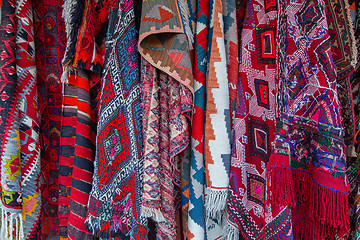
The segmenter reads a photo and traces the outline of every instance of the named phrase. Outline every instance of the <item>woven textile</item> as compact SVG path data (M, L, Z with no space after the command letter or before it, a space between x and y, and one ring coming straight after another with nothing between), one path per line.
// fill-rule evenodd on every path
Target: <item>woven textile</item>
M102 239L116 238L125 239L145 239L147 231L147 220L140 216L141 208L143 169L143 159L142 152L143 148L141 92L138 56L137 51L137 32L135 28L133 1L123 0L125 1L115 1L110 3L109 18L106 43L106 50L99 110L99 117L97 129L95 168L93 178L92 188L88 205L89 209L87 215L87 229Z
M176 224L175 220L176 212L179 206L180 197L179 192L181 185L180 162L179 153L183 151L189 143L189 128L187 114L191 109L192 94L188 89L177 81L158 70L143 59L142 73L144 98L143 105L144 147L144 185L142 207L142 215L146 217L150 217L157 222L157 239L176 239Z
M352 145L355 129L354 115L352 94L349 76L354 71L354 67L356 63L357 50L355 44L355 39L350 17L349 5L347 0L325 0L326 8L326 15L331 43L331 53L336 69L337 75L337 79L339 86L338 94L341 105L341 111L343 119L343 124L345 132L344 135L345 145Z
M62 72L61 61L64 54L66 38L64 21L61 16L63 1L47 1L33 1L34 15L34 23L37 73L37 77L39 92L39 101L41 113L40 135L41 143L41 177L40 181L41 185L41 238L59 238L58 199L58 176L59 166L58 166L60 146L61 113L62 101L62 88L60 82Z
M86 70L92 70L101 75L103 60L103 51L105 47L103 34L99 34L101 25L108 19L108 1L104 6L103 2L96 3L91 0L87 0L82 5L65 2L63 12L68 37L66 51L64 61L68 53L74 54L67 62L63 64L65 71L62 76L62 81L64 85L64 90L65 95L63 99L61 141L61 150L59 162L60 167L59 174L59 186L60 190L59 207L61 213L60 220L60 235L62 239L77 239L81 238L86 239L90 239L95 238L85 231L85 219L87 211L87 204L92 181L93 167L96 135L95 131L96 127L95 110L97 102L97 95L100 76ZM72 44L71 36L73 29L77 27L78 31L76 44ZM94 38L100 39L101 45L99 48ZM68 11L69 4L73 7L72 11ZM71 23L78 23L80 18L81 23L75 26ZM81 15L76 12L84 10Z
M40 223L40 215L41 197L39 180L40 176L40 141L39 137L40 129L40 116L38 98L38 93L36 77L35 50L33 22L32 6L30 1L16 1L16 63L17 91L18 95L17 104L19 111L20 163L21 161L21 183L23 211L22 212L23 229L19 229L20 233L17 237L25 239L30 239L39 238L38 224ZM22 231L24 235L21 237ZM11 165L14 163L8 163Z
M192 126L197 126L192 128L191 135L191 151L189 185L189 196L188 219L186 228L188 239L205 239L206 233L205 225L204 200L205 179L204 160L204 129L205 107L205 94L207 66L207 57L209 13L209 0L197 0L197 11L195 43L194 78L194 82L193 86L194 90L194 110L192 118Z
M163 71L173 78L186 86L192 91L193 77L190 55L189 48L189 44L187 40L180 7L178 1L172 0L144 0L142 6L142 14L139 39L139 52L150 64Z
M1 202L0 206L1 210L1 238L6 239L12 239L14 234L16 238L24 236L23 222L27 225L25 230L27 237L31 230L33 224L35 224L37 212L28 211L28 215L25 215L25 221L23 221L23 214L22 183L28 184L29 189L25 188L24 193L27 199L31 199L30 192L35 185L26 181L26 172L22 173L21 156L20 133L20 118L23 123L29 113L29 123L31 124L31 117L36 117L36 111L32 112L33 108L26 114L27 98L23 91L19 92L21 87L28 87L35 83L34 75L33 52L31 52L33 41L30 24L29 28L22 26L23 21L27 21L29 17L18 1L1 1L1 22L0 35L1 39L0 43L2 51L1 65L0 69L1 75L1 95L3 99L1 102L0 121L1 143L1 163L0 167L1 173ZM29 35L29 43L24 43L24 39L20 36L22 30L25 38ZM31 165L24 164L25 170L37 170L35 165L33 169L31 169ZM24 103L20 117L19 105L21 99ZM32 97L36 96L36 88L29 91ZM21 133L22 140L24 140L26 133L24 127ZM37 161L30 154L29 159L29 163ZM27 63L31 66L27 69L22 69ZM23 79L17 79L17 70L19 70L19 75ZM34 196L33 201L35 207L36 196ZM19 49L19 56L15 53ZM25 6L29 4L29 2L25 2ZM24 145L23 150L27 150ZM19 22L19 28L16 27ZM28 206L31 208L31 202ZM18 94L22 94L20 98ZM36 174L32 177L36 178Z
M291 212L289 207L277 207L268 202L266 191L266 187L268 183L266 175L267 165L271 151L270 144L274 139L276 102L276 64L276 43L275 39L277 26L277 1L248 1L246 18L242 21L242 15L238 15L238 20L242 25L241 41L240 62L237 102L237 106L235 114L234 137L232 152L230 182L230 190L227 208L228 239L238 239L240 234L246 239L292 239L291 228Z
M210 18L209 39L209 53L208 76L206 80L206 96L205 133L204 139L206 179L205 200L205 213L207 217L215 218L223 214L222 212L225 208L228 191L230 164L230 121L229 86L227 70L226 54L224 36L224 29L222 4L222 0L215 0L210 3Z
M96 95L91 95L91 88L97 90L96 85L90 83L91 79L84 70L80 70L75 74L68 75L68 84L64 85L63 107L62 111L61 136L60 142L61 148L59 164L60 164L60 174L59 179L60 197L59 202L64 203L60 206L67 215L60 219L60 237L66 239L92 239L96 238L85 231L85 221L87 210L87 205L91 188L93 169L93 163L95 155L96 118L94 108L96 105Z
M277 117L276 136L269 162L272 167L269 171L271 182L268 187L272 202L293 206L292 215L294 239L323 239L329 237L333 237L337 232L340 237L349 230L348 201L348 185L345 168L346 160L344 149L342 122L336 86L336 72L334 63L330 54L331 40L329 35L324 2L320 0L311 2L303 1L296 3L289 1L279 1L279 23L277 37L278 67Z

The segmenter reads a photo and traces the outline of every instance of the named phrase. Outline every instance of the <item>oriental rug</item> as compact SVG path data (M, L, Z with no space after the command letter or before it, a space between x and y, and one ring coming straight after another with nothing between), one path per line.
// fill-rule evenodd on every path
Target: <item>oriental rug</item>
M109 19L106 37L106 50L99 108L99 116L97 128L96 147L96 153L93 179L88 208L86 227L94 235L104 239L114 238L125 239L146 239L147 231L147 220L141 216L141 208L143 173L143 142L141 90L137 43L137 31L135 27L133 0L110 1Z

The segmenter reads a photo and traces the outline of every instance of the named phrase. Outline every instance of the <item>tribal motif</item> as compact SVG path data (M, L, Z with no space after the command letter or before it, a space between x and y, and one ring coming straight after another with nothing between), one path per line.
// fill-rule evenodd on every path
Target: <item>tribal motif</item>
M346 176L346 158L344 148L342 122L336 84L336 70L331 53L331 40L326 19L325 4L323 0L294 2L286 0L280 0L279 5L279 23L277 37L278 66L277 115L276 136L269 162L270 168L268 172L271 180L269 187L269 194L273 202L293 206L292 215L294 238L299 239L318 239L333 238L335 234L342 235L349 230L348 209L348 182ZM297 77L289 77L296 68L297 73L303 80L299 81ZM301 81L302 91L297 90ZM298 94L288 94L292 91Z
M115 1L110 2L109 20L106 38L106 50L99 110L99 117L97 129L96 153L93 180L88 207L86 227L94 235L104 239L114 238L127 239L145 239L147 232L147 220L140 216L141 208L143 173L143 143L141 90L138 58L137 51L137 32L135 25L133 0Z
M276 64L276 48L277 2L259 1L248 1L247 8L247 13L242 26L239 79L238 88L238 100L235 114L234 135L231 163L230 190L227 208L228 235L230 239L238 239L240 234L246 239L292 239L291 222L291 208L284 206L278 206L269 202L269 197L266 193L268 182L266 174L271 153L271 143L274 139L276 103Z

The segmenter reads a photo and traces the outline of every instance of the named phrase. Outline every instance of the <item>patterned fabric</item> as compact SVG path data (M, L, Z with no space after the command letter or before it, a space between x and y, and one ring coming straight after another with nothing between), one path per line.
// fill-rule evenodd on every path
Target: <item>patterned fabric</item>
M142 6L143 8L140 28L139 43L139 51L143 58L157 68L163 71L173 78L186 86L193 92L193 76L188 42L186 38L181 11L177 0L144 0Z
M64 21L61 16L63 1L51 1L45 0L43 1L33 0L35 39L37 75L39 94L39 101L41 113L40 135L41 143L41 177L40 181L41 185L41 226L41 238L55 239L59 239L58 197L59 197L58 181L60 141L61 118L62 96L62 88L60 82L62 72L61 61L64 54L66 38Z
M187 235L188 239L205 239L206 233L205 225L204 200L205 179L204 160L204 128L205 106L205 89L206 85L207 63L208 30L209 18L209 0L197 0L197 16L195 42L194 81L193 87L194 89L194 109L192 119L192 126L197 126L192 128L191 135L191 149L190 170L189 183L190 181L189 192L189 202L187 227Z
M22 226L24 222L26 226L25 232L27 236L29 235L33 224L35 224L37 212L34 211L34 216L30 210L23 218L22 182L30 188L24 189L25 199L32 199L30 192L35 186L27 181L25 173L22 174L22 167L27 170L36 170L36 165L33 169L27 164L21 165L21 157L27 156L21 156L20 151L27 152L26 145L23 149L20 144L27 134L26 129L22 128L21 135L22 139L20 139L20 118L25 125L32 124L32 117L36 116L36 110L34 113L32 107L28 114L25 109L27 106L27 97L22 90L19 94L20 87L26 87L30 88L35 82L33 65L31 48L33 44L31 30L31 26L24 28L25 27L21 24L32 16L27 14L18 1L1 1L1 14L0 43L2 51L0 60L1 84L1 92L2 100L0 104L0 123L1 165L0 163L1 177L0 185L1 193L1 227L0 236L4 239L8 239L13 238L13 234L17 238L23 235L24 230ZM25 42L20 36L22 30L24 33L24 38L29 37L29 43ZM31 89L28 94L32 97L36 96L36 89ZM30 154L29 159L29 164L36 162ZM26 63L30 64L29 69L22 69ZM20 115L19 107L21 102L23 107ZM34 209L35 207L36 195L33 200ZM26 122L26 118L29 113L28 124ZM17 74L23 78L18 80ZM31 202L27 206L31 208ZM18 22L20 24L18 29L17 27ZM25 6L29 3L25 1ZM16 53L19 49L19 55Z
M205 193L205 213L207 217L215 218L222 214L225 208L228 191L230 166L230 120L229 86L227 70L226 53L224 37L224 28L222 2L221 0L215 0L210 2L210 14L209 43L209 53L208 76L206 80L206 96L205 133L204 139L205 151L206 186Z
M100 77L96 74L81 69L93 70L101 75L103 60L103 55L100 49L105 49L103 42L99 48L94 38L104 39L103 34L100 34L100 27L108 19L108 1L104 6L103 2L96 3L90 0L86 0L83 4L65 2L63 12L68 37L66 52L63 61L68 53L72 53L72 56L63 64L65 71L62 77L65 95L63 99L64 104L62 109L61 150L59 163L60 167L59 174L59 186L60 190L59 207L61 213L60 226L60 235L62 239L80 239L92 239L93 237L85 231L85 219L87 211L87 204L92 180L96 133L91 131L96 130L96 121L95 117L96 99ZM74 28L78 29L77 40L76 44L72 44L71 36ZM71 23L77 22L82 15L81 23L75 26ZM73 7L77 11L69 11L69 4ZM74 14L83 9L83 14ZM81 57L85 55L90 57L87 58Z
M179 153L183 151L189 143L189 130L188 121L186 113L191 110L192 95L189 89L149 64L146 60L143 60L142 75L143 79L143 95L144 93L143 106L144 148L144 185L142 207L142 215L146 217L150 217L157 222L157 239L176 239L176 225L175 218L179 203L180 197L179 192L181 185L180 162Z
M96 154L92 187L88 206L87 221L87 229L102 239L118 238L123 239L145 239L147 232L147 220L140 216L141 208L143 169L143 159L142 152L143 148L141 92L138 57L137 52L137 31L135 27L133 1L129 0L111 2L111 7L109 11L109 19L106 43L106 50L99 110L99 117L97 129L96 148Z
M87 210L87 205L91 188L93 169L93 163L95 156L96 117L94 109L96 106L96 95L90 95L91 92L97 94L97 86L91 83L91 80L85 71L80 70L75 74L68 75L68 84L64 86L61 136L60 143L61 147L60 158L60 174L59 178L60 200L63 198L62 203L68 203L62 205L63 211L68 213L66 217L62 219L60 233L61 238L67 239L96 239L85 231L85 221Z
M351 23L348 1L346 0L325 0L326 8L326 15L331 43L331 53L336 69L339 88L338 94L342 109L341 108L345 133L344 134L344 140L346 145L352 145L355 132L355 127L352 93L349 76L353 72L356 61L357 50L355 44L354 32Z
M360 54L357 54L357 60L358 60L355 71L351 79L351 86L353 93L356 129L355 142L355 156L349 160L347 171L349 178L349 184L350 182L349 191L350 219L351 229L350 236L353 237L349 239L360 239L360 187L359 185L360 181L358 172L360 168L359 164L360 154L359 144L360 108L360 79L359 62ZM360 1L354 0L352 6L352 13L353 23L356 40L357 47L359 50L360 42ZM356 179L351 178L355 175L356 170Z
M246 18L242 21L242 15L238 15L238 20L242 24L240 60L237 106L235 114L234 135L231 163L230 190L227 208L228 239L238 239L240 234L246 239L292 239L291 224L291 211L289 207L276 206L270 203L265 191L268 183L266 175L269 157L271 152L270 144L274 139L276 102L276 64L276 43L275 39L277 26L277 1L248 1Z
M278 7L279 15L279 23L277 35L278 69L277 115L276 138L269 161L269 176L271 180L269 186L269 192L272 202L293 206L292 215L294 239L319 239L332 238L337 232L340 237L349 230L348 202L348 184L345 167L346 159L344 148L342 122L336 86L336 72L334 63L330 54L331 44L326 18L325 5L323 0L294 2L281 0Z
M38 224L40 223L40 218L41 196L39 180L40 176L40 141L39 137L40 129L40 116L38 98L38 93L36 77L35 50L32 7L30 1L16 1L16 61L17 91L18 95L17 104L19 111L20 163L21 161L21 172L22 212L23 229L19 229L20 233L17 237L25 239L30 239L39 238ZM8 164L15 166L14 161Z
M181 178L179 153L183 151L189 143L189 131L185 113L191 111L193 76L190 55L190 50L193 32L190 27L191 17L191 2L181 1L152 1L148 0L143 2L142 18L140 27L139 50L142 56L147 62L142 74L154 79L151 84L144 81L144 133L146 137L145 142L145 177L143 209L142 215L157 221L157 239L176 239L175 225L176 227L175 216L179 202L181 184L186 177ZM157 162L155 153L160 157ZM183 192L183 200L187 197ZM187 214L185 206L184 217ZM156 121L161 123L157 127ZM159 138L159 142L152 141ZM171 82L170 87L166 86ZM163 169L158 174L159 169Z

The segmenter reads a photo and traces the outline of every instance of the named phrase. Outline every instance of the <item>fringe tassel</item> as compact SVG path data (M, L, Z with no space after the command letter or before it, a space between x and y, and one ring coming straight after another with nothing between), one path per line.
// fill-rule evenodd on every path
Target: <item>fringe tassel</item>
M268 165L267 172L267 176L269 180L269 184L268 187L270 192L269 199L272 202L279 205L290 206L295 207L295 191L293 178L292 174L292 170L287 167L285 167L274 165ZM272 154L269 161L271 164L271 158L278 158L276 159L282 158L283 161L289 162L289 156L284 155L280 154Z
M23 222L22 213L10 213L2 209L1 210L1 220L0 235L0 239L5 240L20 240L24 239L23 224Z
M297 170L293 170L293 175L295 180L296 196L296 200L298 204L295 209L299 212L304 213L309 216L300 220L294 224L294 239L313 239L318 240L332 238L336 235L342 236L349 231L348 200L347 194L342 192L333 190L320 185L312 180L310 174Z
M293 233L294 239L299 240L307 240L314 239L314 227L312 223L309 218L310 217L306 217L294 223L293 224Z
M347 194L338 191L334 191L330 189L325 188L313 182L311 198L310 201L310 215L313 219L316 225L316 234L317 239L321 239L334 236L337 233L340 237L348 232L350 227L348 212L348 198Z
M226 237L226 240L238 240L240 235L240 230L233 225L229 223L228 224L227 220L223 227L223 231Z
M130 229L126 226L121 226L118 222L113 220L109 221L98 218L91 215L89 215L86 220L85 223L85 227L87 231L93 234L93 235L102 239L114 239L112 238L121 239L128 239L128 235L127 237L126 234L123 230L128 230Z
M142 206L141 211L141 216L148 218L150 218L156 222L165 222L166 220L162 213L160 209L156 209Z
M224 190L225 189L212 189L207 188L206 190L207 194L205 196L205 209L207 217L220 219L223 214L222 211L226 208L227 202L228 193L228 189Z

